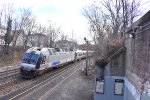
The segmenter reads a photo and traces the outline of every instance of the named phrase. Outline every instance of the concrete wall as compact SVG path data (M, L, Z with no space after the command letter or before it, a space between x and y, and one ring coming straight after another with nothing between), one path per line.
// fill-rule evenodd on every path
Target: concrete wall
M134 83L139 83L139 81L142 79L139 79L137 75L128 71L126 72L128 77L124 76L120 77L121 76L112 76L110 73L112 66L111 68L111 63L108 63L107 66L105 66L104 74L105 73L104 81L105 79L104 84L104 94L101 94L94 92L94 100L150 100L150 95L148 91L148 93L144 92L141 94L141 92L139 90L143 87L140 87L144 85L140 84L142 85L137 84ZM115 79L123 79L124 81L124 95L121 96L115 95L114 94ZM96 66L96 78L100 78L100 75L99 72L100 74L99 70L100 72L100 67ZM95 85L96 87L96 83L95 81ZM150 86L150 85L146 85L149 86ZM132 81L130 81L131 79ZM133 81L137 81L135 82ZM134 82L133 84L132 82L133 82ZM149 84L148 82L147 84ZM149 88L148 86L147 88Z
M142 94L141 99L142 100L150 100L150 98L147 93L143 93L145 94Z
M114 57L106 67L105 65L105 69L104 73L105 77L104 76L105 83L104 94L102 94L94 93L94 99L97 100L150 100L150 10L148 13L143 16L143 17L133 24L133 27L136 27L137 29L132 30L132 28L131 26L129 31L127 31L127 38L125 42L125 45L127 49L125 55L125 60L123 55L123 53ZM125 95L121 96L114 95L114 89L115 79L124 79L125 83L124 88L124 94ZM129 37L129 34L135 32L135 38L133 38ZM99 77L97 73L95 77ZM118 77L118 76L122 76L123 77ZM124 74L125 71L125 76Z
M125 78L125 87L124 91L125 89L124 93L125 92L124 96L124 100L140 100L140 94L137 90L134 85L132 85L128 79L129 78Z
M94 92L94 100L150 100L150 98L148 94L146 93L141 94L139 91L138 93L138 91L134 85L132 84L131 83L128 79L128 78L116 76L105 76L104 81L105 79L104 86L104 94L101 94ZM124 94L122 96L116 95L114 95L114 89L115 83L115 79L123 79L125 81L124 86Z
M150 95L149 97L148 93L140 93L137 89L137 87L136 87L132 84L131 83L128 79L129 78L125 78L125 91L123 92L125 92L124 96L124 100L150 100Z
M111 69L110 67L110 76L125 76L125 52L123 51L121 51L119 55L116 56L111 60L110 65Z
M150 73L150 33L150 11L146 14L136 22L134 23L133 27L138 26L137 30L136 28L134 29L135 35L136 33L135 38L128 37L130 36L128 35L134 31L131 28L129 31L128 30L126 36L127 38L125 42L125 45L127 49L126 54L126 66L125 64L126 70L126 77L129 81L136 89L141 95L141 100L146 100L146 98L150 98L150 79L149 81Z
M125 85L125 90L126 90L124 98L124 100L136 100L127 87Z
M123 79L124 81L124 77L119 76L120 75L120 73L120 72L115 73L115 75L119 74L119 75L117 76L112 76L110 71L112 71L111 68L112 70L111 64L112 66L111 62L106 65L108 66L105 66L104 75L105 75L104 78L104 94L102 94L94 92L94 100L124 100L124 95L116 95L114 94L115 88L115 80L118 79ZM96 78L100 78L101 77L100 74L101 70L99 66L96 66ZM112 68L115 69L117 70L118 67L114 67L116 68ZM95 88L96 86L96 80L95 82ZM122 66L118 66L120 67ZM121 69L120 71L122 71Z
M100 94L95 92L94 95L94 100L124 100L124 96L122 95L115 95L114 93L115 83L115 79L125 79L123 77L111 76L105 76L104 81L104 94Z

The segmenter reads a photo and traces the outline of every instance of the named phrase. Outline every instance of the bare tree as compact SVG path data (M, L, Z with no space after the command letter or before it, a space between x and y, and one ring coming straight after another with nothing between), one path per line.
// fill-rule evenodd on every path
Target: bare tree
M26 22L25 23L24 29L25 35L24 37L26 37L22 40L24 40L24 49L28 49L27 48L29 41L29 36L33 33L34 33L36 25L36 20L35 16L32 15L30 11L29 11L26 16L27 18Z
M67 41L68 35L66 35L63 33L62 33L60 38L61 39L57 41L59 42L57 42L59 46L60 49L61 47L61 49L65 48L65 41Z
M25 28L27 24L26 23L31 12L30 9L27 9L24 8L20 9L19 15L18 13L15 18L13 28L14 26L13 30L15 31L13 31L15 35L13 42L13 47L15 50L17 40L19 36L23 38L24 41L25 39L25 35L24 31L25 33Z
M61 41L66 40L67 40L68 36L69 35L65 35L64 32L61 36Z
M71 50L69 51L72 51L76 49L77 49L77 45L78 45L76 40L74 38L76 34L73 32L73 29L72 31L72 35L71 33L72 37L70 40L71 40L71 45L69 49Z
M4 25L6 22L6 32L4 37L5 45L4 49L5 53L5 54L9 54L9 47L13 39L15 34L13 33L12 32L12 25L14 10L13 5L7 4L6 3L3 7L3 11L4 13L3 12L4 18ZM1 13L2 15L2 12Z
M42 46L40 45L47 46L46 42L44 42L48 40L46 40L47 38L46 37L44 38L45 35L43 34L46 33L46 27L45 27L40 24L39 23L36 27L34 35L35 33L37 42L37 46L40 46L38 47ZM37 34L38 35L36 35L36 34ZM32 41L31 40L31 42L32 42ZM33 42L34 42L34 41L33 40ZM43 41L43 42L42 43L42 41Z
M49 42L49 47L54 47L55 41L58 37L58 36L60 33L60 31L61 27L56 28L58 27L53 27L55 26L50 23L47 29L47 34Z
M84 14L85 16L88 20L90 28L89 28L91 35L92 36L96 46L95 46L97 51L100 53L97 54L102 54L102 55L107 53L107 48L113 47L116 45L122 44L122 41L125 35L125 28L133 23L134 19L139 15L139 11L138 8L140 4L140 2L136 0L103 0L103 2L99 3L95 3L90 6L84 8ZM101 52L99 52L100 50Z
M12 21L9 17L7 24L7 27L5 36L4 41L5 39L5 49L4 49L6 54L10 53L9 52L9 46L14 36L14 33L13 36L11 35L12 25Z
M107 16L102 13L99 7L93 4L94 5L92 5L88 7L83 9L84 13L83 11L85 17L88 19L90 26L89 31L90 29L90 34L92 37L95 44L97 48L97 52L98 51L104 52L105 51L104 46L106 42L106 38L107 38L111 35L109 35L111 32L111 27L110 29L109 24L106 19L107 19Z
M5 40L5 46L4 50L7 55L9 51L9 45L12 44L13 50L14 51L16 44L16 42L20 33L26 32L27 34L31 32L27 32L27 31L31 31L32 27L31 29L32 25L33 21L34 21L31 15L31 11L28 9L21 9L19 13L17 13L16 14L15 9L12 4L6 4L2 5L1 15L2 15L1 21L1 25L5 26L6 27ZM27 44L26 42L28 38L27 39L27 35L24 34L23 38L22 36L25 45Z
M16 46L16 42L19 35L18 27L18 23L16 19L15 19L13 23L12 24L12 32L14 36L12 41L13 43L12 42L13 49L13 53L14 51Z
M122 7L122 12L123 10L122 17L123 15L123 20L124 34L125 32L125 28L128 26L133 24L134 19L140 15L141 13L139 9L140 5L140 0L130 0L132 1L127 0L123 0L121 1Z
M35 33L46 33L46 27L42 26L41 24L37 24L36 28Z
M138 8L139 8L140 4L140 1L136 0L104 0L103 3L104 9L105 7L107 12L108 12L107 14L105 13L107 15L109 16L109 20L111 21L111 26L113 30L113 36L116 37L124 37L125 32L125 28L128 26L133 24L134 19L138 16L139 16L140 12Z

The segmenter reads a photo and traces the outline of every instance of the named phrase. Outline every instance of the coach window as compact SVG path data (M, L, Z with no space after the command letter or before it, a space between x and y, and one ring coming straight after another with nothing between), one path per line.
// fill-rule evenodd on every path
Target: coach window
M48 49L50 55L52 55L52 53L50 49Z
M45 64L46 57L44 55L42 58L42 64Z
M53 54L57 54L56 53L55 49L52 49Z
M40 54L41 64L45 64L46 57L42 54Z

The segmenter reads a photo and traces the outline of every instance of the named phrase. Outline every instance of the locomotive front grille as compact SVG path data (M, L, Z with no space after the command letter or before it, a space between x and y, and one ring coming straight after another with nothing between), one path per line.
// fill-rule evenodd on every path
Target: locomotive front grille
M33 78L35 75L35 71L31 70L32 71L22 70L21 71L21 76L25 78Z

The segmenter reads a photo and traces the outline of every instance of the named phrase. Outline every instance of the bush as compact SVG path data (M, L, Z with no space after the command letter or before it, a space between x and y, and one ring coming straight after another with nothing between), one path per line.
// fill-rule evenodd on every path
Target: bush
M14 65L20 63L20 62L22 59L25 52L26 51L22 48L18 47L16 47L14 51L12 47L10 47L9 52L9 54L5 54L2 45L0 48L0 67L9 66L10 65Z
M108 63L107 62L108 57L109 57L113 54L119 49L122 47L123 47L123 42L124 44L123 39L108 39L104 41L103 44L99 44L102 46L96 46L95 49L94 58L96 59L94 59L96 64L101 65L99 66L104 66Z

